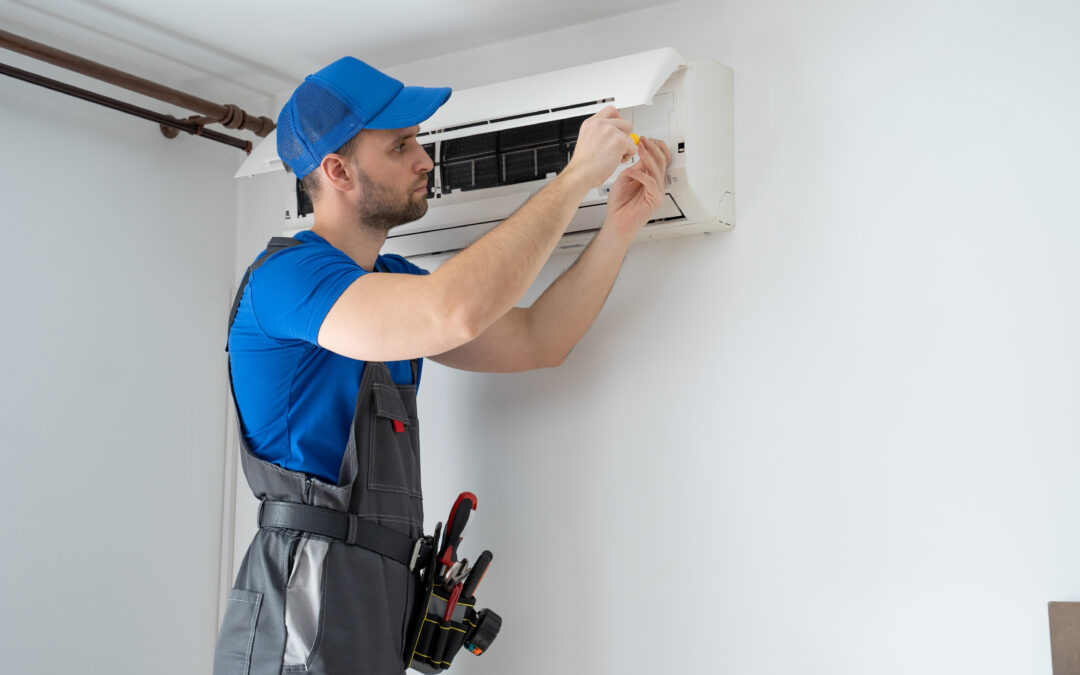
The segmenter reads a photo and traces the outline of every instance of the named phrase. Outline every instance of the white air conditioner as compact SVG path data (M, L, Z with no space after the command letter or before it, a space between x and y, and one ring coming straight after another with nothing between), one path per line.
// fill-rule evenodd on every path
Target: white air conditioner
M383 250L413 259L459 251L500 223L562 170L571 155L581 120L606 106L614 105L639 135L665 140L673 156L666 175L667 191L663 205L637 237L639 241L726 230L734 226L733 117L733 78L731 69L707 58L686 63L674 49L659 49L630 56L454 92L448 102L420 126L418 138L436 164L429 177L428 212L422 219L392 229ZM606 183L586 195L555 252L582 248L603 222L610 185L627 164L619 167ZM276 155L276 136L270 136L253 152L236 176L283 169ZM288 232L311 227L312 216L298 217L296 188L290 183L285 226Z

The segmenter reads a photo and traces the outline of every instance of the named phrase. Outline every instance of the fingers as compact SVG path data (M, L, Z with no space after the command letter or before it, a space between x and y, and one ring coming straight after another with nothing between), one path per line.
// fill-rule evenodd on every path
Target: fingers
M628 167L626 171L632 176L640 176L643 183L645 179L651 179L658 182L663 172L657 165L654 159L648 156L648 152L641 152L639 155L639 161Z
M578 136L577 148L570 162L589 183L597 185L611 175L617 163L624 164L633 160L635 153L639 158L636 172L643 174L641 181L644 185L650 177L657 187L662 188L665 182L665 172L672 159L671 152L663 141L641 137L636 145L630 137L633 127L632 121L622 118L615 107L610 105L597 112L582 123Z
M650 193L656 197L647 199L651 202L654 198L658 198L664 192L657 178L636 165L629 168L624 172L628 179L638 182L644 189L645 193Z
M669 148L663 140L653 139L656 145L658 145L665 159L664 162L665 166L670 165L672 159L672 155Z
M620 161L620 163L625 163L630 161L636 153L638 155L638 146L635 145L628 135L625 137L624 152Z
M640 141L642 145L646 147L650 156L654 157L658 165L662 164L665 169L670 164L672 157L671 153L664 141L659 139L641 137Z
M641 137L639 143L640 150L645 150L638 153L639 160L651 174L655 175L660 174L662 170L656 155L655 143L647 145L646 139Z
M650 139L641 136L640 140L639 159L638 164L643 166L647 173L660 181L665 174L670 161L670 153L662 140Z

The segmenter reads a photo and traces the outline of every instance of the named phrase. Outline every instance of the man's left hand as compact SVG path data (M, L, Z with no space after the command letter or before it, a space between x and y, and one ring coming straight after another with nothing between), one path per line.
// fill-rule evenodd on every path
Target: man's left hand
M671 154L664 141L641 136L638 145L638 161L623 171L616 180L609 194L606 225L614 228L620 235L634 236L658 209L663 201L666 170L671 160Z

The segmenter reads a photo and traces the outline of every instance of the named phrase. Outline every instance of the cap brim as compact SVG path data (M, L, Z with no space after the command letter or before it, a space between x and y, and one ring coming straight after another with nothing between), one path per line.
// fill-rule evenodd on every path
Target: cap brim
M364 128L377 129L394 129L408 127L419 124L428 118L447 101L451 94L451 87L433 88L411 86L405 86L387 106L366 124Z

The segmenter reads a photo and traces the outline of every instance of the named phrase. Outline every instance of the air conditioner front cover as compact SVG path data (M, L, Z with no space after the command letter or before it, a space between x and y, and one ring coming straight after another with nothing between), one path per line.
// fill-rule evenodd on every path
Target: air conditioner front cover
M455 90L448 101L431 117L420 125L420 134L440 133L455 126L595 102L595 109L608 105L623 108L646 104L674 71L686 63L680 54L672 48L662 48L641 53L468 89ZM235 174L236 178L285 169L277 154L275 130L259 143ZM586 114L590 109L584 108L573 114Z

